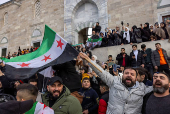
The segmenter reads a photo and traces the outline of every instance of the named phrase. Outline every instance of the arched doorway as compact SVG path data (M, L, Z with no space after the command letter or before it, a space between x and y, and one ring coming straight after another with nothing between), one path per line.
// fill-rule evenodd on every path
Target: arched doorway
M80 27L83 28L74 34L78 34L79 35L75 35L79 37L75 39L75 43L76 42L80 43L84 43L85 45L88 35L88 28L90 27L84 27L84 24L88 22L93 22L93 24L90 26L94 26L95 21L96 22L98 22L98 9L96 4L92 2L86 2L84 3L78 7L76 8L75 9L73 15L73 25L74 23L76 30L78 26L82 26ZM76 39L78 39L78 41L76 41Z
M64 22L65 26L64 37L69 43L75 44L79 43L81 39L79 37L80 35L82 39L82 37L81 34L84 28L91 28L96 24L94 23L99 22L103 32L105 28L108 27L108 21L107 4L107 0L71 0L65 0L64 5L65 5L64 10Z
M83 29L79 32L78 33L78 43L81 43L86 44L86 41L89 35L88 32L89 28L88 27Z

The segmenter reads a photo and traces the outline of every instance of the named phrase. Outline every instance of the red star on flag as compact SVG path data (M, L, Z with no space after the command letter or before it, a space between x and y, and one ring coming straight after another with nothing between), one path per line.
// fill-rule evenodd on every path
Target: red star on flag
M65 45L61 42L61 38L60 41L58 41L56 40L58 44L57 47L60 47L62 50L62 45Z
M45 63L48 59L51 59L49 54L49 56L46 56L44 55L45 58L42 60L40 61L44 61L45 59Z
M27 63L24 63L20 64L16 64L19 65L22 67L30 67L28 66L32 63L25 64Z

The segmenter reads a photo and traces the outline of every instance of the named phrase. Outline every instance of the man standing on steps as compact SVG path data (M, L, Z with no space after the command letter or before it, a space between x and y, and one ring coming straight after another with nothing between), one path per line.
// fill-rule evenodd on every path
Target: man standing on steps
M96 33L100 33L101 29L101 25L100 27L99 22L96 22L95 31Z
M152 56L151 57L154 68L159 72L163 72L163 71L167 73L169 76L170 72L169 70L170 66L168 62L168 56L166 50L165 51L162 47L161 49L161 44L160 43L156 43L155 46L156 48L157 49L152 52Z
M131 67L138 67L142 66L144 69L144 62L145 64L144 58L140 50L137 50L137 45L133 45L132 48L133 49L131 53L130 52L130 57Z
M141 46L142 51L141 52L143 55L143 57L145 61L145 69L147 69L151 74L152 76L153 74L153 67L151 59L152 49L151 48L147 48L146 50L146 46L147 45L143 44Z
M120 67L125 67L129 66L129 57L125 52L125 48L121 48L121 53L117 55L116 60L118 60L118 65L122 66Z
M141 110L143 101L143 96L153 90L152 86L145 86L144 83L138 83L140 82L136 81L137 77L137 73L135 69L130 67L131 68L127 68L124 70L122 78L118 76L112 76L109 72L105 71L98 65L91 60L86 54L80 53L80 57L87 60L88 61L90 66L94 71L101 79L110 89L109 99L108 103L107 112L106 114L141 114Z

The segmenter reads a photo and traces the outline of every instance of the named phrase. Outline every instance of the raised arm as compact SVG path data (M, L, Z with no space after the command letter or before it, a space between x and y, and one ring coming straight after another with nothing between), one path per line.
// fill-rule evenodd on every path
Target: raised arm
M109 87L111 87L115 80L119 80L116 78L120 78L118 76L114 76L112 75L108 72L103 70L99 65L92 61L91 60L86 54L82 53L79 54L81 58L86 59L89 63L89 65L94 71L101 79L102 81L106 83Z

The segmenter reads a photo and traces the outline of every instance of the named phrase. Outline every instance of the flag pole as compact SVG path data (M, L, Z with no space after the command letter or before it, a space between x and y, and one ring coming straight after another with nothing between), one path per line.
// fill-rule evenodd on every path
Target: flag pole
M90 61L89 62L86 58L86 60L98 70L102 73L102 71L95 65Z

